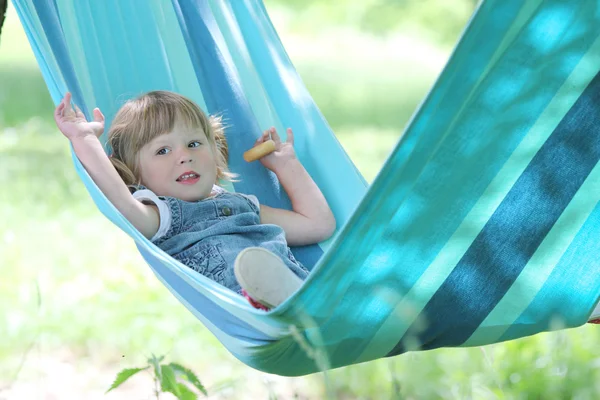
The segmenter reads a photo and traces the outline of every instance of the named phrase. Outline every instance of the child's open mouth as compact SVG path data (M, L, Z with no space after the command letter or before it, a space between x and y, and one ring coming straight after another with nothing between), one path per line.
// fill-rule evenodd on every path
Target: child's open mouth
M193 184L197 182L200 178L200 175L192 171L190 171L183 174L176 179L177 182L184 184Z

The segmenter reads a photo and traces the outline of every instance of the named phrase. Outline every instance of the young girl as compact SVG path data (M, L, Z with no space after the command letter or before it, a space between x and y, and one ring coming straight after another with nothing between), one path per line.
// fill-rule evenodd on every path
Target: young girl
M274 172L291 200L293 211L273 208L260 204L255 196L231 193L218 186L220 180L230 180L235 176L227 171L227 147L222 127L217 118L207 117L195 103L177 93L155 90L127 102L117 113L108 134L108 143L113 153L108 158L98 138L104 130L104 116L97 107L93 112L94 120L88 122L81 111L70 106L71 96L68 92L55 110L55 120L62 133L71 141L74 151L96 184L117 209L146 237L171 256L200 273L238 293L246 295L254 306L260 308L276 307L297 290L308 272L293 256L287 245L303 245L317 243L331 236L335 228L334 217L322 193L296 157L293 146L293 132L288 128L286 142L282 143L274 127L266 131L254 144L259 145L271 137L276 145L276 151L259 159L265 167Z

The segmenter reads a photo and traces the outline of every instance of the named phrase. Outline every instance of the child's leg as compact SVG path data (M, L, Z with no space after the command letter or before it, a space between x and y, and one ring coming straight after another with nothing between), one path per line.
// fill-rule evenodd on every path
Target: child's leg
M303 281L291 271L279 257L266 249L257 247L251 247L245 249L237 256L234 267L235 276L242 288L252 300L270 308L276 307L283 302L301 287Z

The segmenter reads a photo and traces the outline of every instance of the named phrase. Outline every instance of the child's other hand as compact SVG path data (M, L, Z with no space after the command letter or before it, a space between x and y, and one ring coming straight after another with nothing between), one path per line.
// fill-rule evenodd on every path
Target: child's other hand
M103 133L105 120L103 115L98 108L94 109L94 120L89 122L88 122L80 109L76 105L74 111L70 104L71 98L71 93L67 93L55 110L54 117L58 127L65 136L71 140L90 135L98 137Z
M276 173L281 169L291 160L296 159L296 156L293 145L294 141L293 133L290 127L287 130L287 138L286 142L282 142L275 128L271 127L270 129L264 131L262 136L256 141L254 146L257 146L270 139L274 140L276 148L275 151L261 158L260 161L266 168Z

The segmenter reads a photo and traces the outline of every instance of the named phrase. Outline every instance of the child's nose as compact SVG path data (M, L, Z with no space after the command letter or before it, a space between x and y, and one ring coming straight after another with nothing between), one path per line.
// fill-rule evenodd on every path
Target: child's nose
M180 155L179 158L179 163L182 164L190 162L192 162L192 158L190 153L187 149L183 149L185 150L182 150Z

